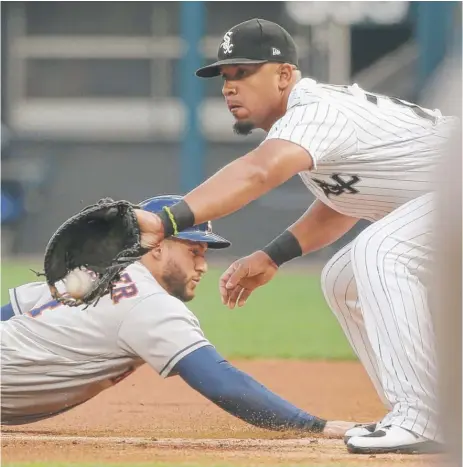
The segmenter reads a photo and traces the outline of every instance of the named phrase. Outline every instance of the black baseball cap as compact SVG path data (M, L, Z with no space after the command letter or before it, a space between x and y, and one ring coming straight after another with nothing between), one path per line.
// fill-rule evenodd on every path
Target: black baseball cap
M298 66L298 59L296 45L292 37L284 28L277 24L266 20L256 18L241 23L231 28L224 36L218 50L218 60L211 64L201 68L196 71L196 76L203 78L210 78L219 76L219 66L224 65L247 64L257 64L269 62L287 63Z

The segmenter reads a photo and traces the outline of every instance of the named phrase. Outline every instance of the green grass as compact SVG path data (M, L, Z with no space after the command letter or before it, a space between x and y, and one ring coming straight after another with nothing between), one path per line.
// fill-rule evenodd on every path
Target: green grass
M199 318L203 329L208 338L222 354L229 358L291 358L314 359L353 359L353 354L336 320L329 309L322 294L318 275L289 272L282 271L267 285L257 290L250 298L245 307L230 310L221 304L218 288L218 280L222 270L211 269L198 288L197 297L189 305ZM5 262L2 263L1 280L1 301L2 305L8 302L8 288L39 279L28 269L41 269L37 264Z

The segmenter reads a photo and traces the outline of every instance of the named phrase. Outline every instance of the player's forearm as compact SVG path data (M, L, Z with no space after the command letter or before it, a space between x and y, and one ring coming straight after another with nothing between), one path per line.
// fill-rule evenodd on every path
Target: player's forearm
M358 219L341 214L327 206L319 200L316 200L301 218L284 232L267 245L263 250L271 260L278 267L287 262L299 256L307 254L320 249L334 242L353 227L358 221Z
M233 161L192 191L184 196L183 200L153 216L156 220L146 220L140 212L136 216L143 233L158 232L160 218L165 237L192 226L223 217L236 211L283 183L301 171L308 170L312 167L312 160L307 151L300 146L286 141L274 139L266 142L244 156ZM147 239L146 243L154 243L158 238Z
M304 255L318 250L333 243L341 237L353 227L360 219L344 215L334 210L319 200L316 200L298 221L288 228L299 242L302 252Z
M270 391L251 377L232 366L217 353L213 347L202 347L183 358L174 369L189 385L227 412L253 425L272 430L298 430L306 432L322 432L326 426L326 421L303 411Z
M287 180L254 162L251 157L246 156L230 163L185 196L184 200L193 212L196 224L226 216L240 209L282 183Z

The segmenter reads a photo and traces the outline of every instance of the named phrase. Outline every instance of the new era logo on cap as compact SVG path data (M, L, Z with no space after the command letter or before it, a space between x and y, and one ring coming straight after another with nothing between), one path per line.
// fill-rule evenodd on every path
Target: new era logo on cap
M287 63L298 66L298 59L296 47L294 41L288 32L283 28L275 23L261 19L252 19L239 24L233 27L225 33L219 46L217 56L218 60L214 63L197 70L196 75L199 77L207 78L219 76L220 72L220 66L225 65L252 64L259 64L269 62Z

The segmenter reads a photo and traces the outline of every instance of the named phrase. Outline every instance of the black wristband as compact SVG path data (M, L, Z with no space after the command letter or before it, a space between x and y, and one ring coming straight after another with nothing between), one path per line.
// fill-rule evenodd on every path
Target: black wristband
M195 220L194 215L187 203L183 199L172 206L163 208L163 210L157 214L161 219L164 229L164 234L165 238L176 234L185 229L195 225Z
M287 230L270 242L263 250L272 260L278 267L284 263L289 261L294 258L302 255L302 249L296 237L288 230Z
M164 238L166 238L173 235L174 233L174 227L170 218L167 212L163 210L155 213L161 218L162 225L163 223L164 233Z

